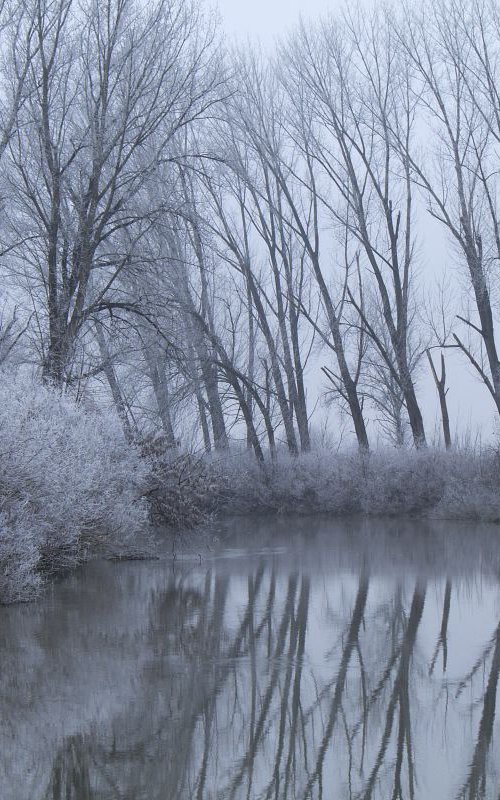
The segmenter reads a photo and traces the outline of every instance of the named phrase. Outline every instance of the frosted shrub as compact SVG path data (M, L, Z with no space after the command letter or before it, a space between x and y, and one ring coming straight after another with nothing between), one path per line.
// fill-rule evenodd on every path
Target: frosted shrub
M0 377L0 427L2 434L0 455L0 603L29 597L39 584L39 573L58 572L74 566L96 553L123 555L133 551L136 535L144 528L147 515L146 504L142 497L145 488L146 468L138 453L126 443L115 421L106 415L87 412L71 400L40 384L3 373Z
M167 454L153 459L151 472L148 480L150 487L148 494L151 520L157 525L185 529L193 528L207 521L224 503L229 481L222 462L207 459L189 454Z
M446 479L445 457L433 450L421 451L394 450L371 454L367 464L366 479L360 489L362 497L361 506L365 512L379 514L412 514L435 509L441 500L445 489Z
M231 457L227 470L231 476L228 509L235 512L249 512L253 511L309 513L352 513L360 510L360 494L352 484L359 481L358 477L362 468L362 460L357 453L337 455L325 450L319 450L296 458L282 452L274 462L268 462L262 468L250 457Z
M321 450L294 458L282 452L274 463L269 462L262 468L246 457L228 457L225 462L230 477L227 510L235 513L259 512L308 514L313 513L387 515L423 515L432 517L500 521L500 462L495 454L479 454L469 451L442 452L430 448L422 451L389 449L362 455L357 451L337 453Z
M446 464L447 472L447 478L442 499L438 508L439 514L448 518L477 520L492 522L500 522L500 466L498 454L493 451L479 455L466 451L458 451L449 458Z
M36 594L41 584L40 577L38 573L39 555L38 544L36 540L37 532L27 514L23 513L24 509L20 508L15 519L4 513L0 514L0 602L13 602L26 599Z

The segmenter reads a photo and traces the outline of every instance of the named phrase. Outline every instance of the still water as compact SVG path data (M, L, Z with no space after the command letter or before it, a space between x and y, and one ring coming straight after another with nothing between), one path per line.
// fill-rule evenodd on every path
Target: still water
M57 585L37 604L0 609L0 797L4 800L223 800L329 799L431 800L500 798L500 711L496 712L500 657L500 529L463 524L357 520L339 521L319 519L226 521L215 538L190 557L139 562L91 564Z

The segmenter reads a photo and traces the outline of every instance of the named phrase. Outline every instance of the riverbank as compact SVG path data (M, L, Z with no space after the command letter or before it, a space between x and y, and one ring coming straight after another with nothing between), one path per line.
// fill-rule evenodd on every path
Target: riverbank
M460 449L449 453L438 450L386 450L362 454L357 451L333 453L324 449L294 457L282 453L262 466L246 451L208 457L185 454L152 454L126 443L116 421L105 414L90 411L38 384L15 379L0 387L0 423L2 431L0 454L0 603L33 599L47 580L96 557L148 557L156 552L152 533L159 530L168 536L203 525L220 515L253 514L408 516L490 522L500 522L500 455L493 449L480 453Z
M226 465L226 473L231 476L226 506L231 512L248 514L257 511L281 513L285 512L301 514L328 513L336 515L361 514L381 516L420 515L443 519L456 519L492 522L500 522L500 455L492 449L479 454L468 450L445 451L429 448L421 451L390 449L361 454L357 451L334 453L322 450L294 458L284 455L275 462L261 468L253 460L232 458Z
M464 450L448 452L429 448L425 450L384 450L363 454L357 451L337 453L321 450L295 457L282 454L273 462L260 465L248 454L231 454L221 457L195 459L190 456L179 457L171 463L170 470L190 475L184 488L172 480L159 487L157 496L164 511L163 521L168 525L178 519L180 525L218 514L294 514L301 515L330 514L336 516L359 514L371 516L417 516L438 519L465 520L495 523L500 522L500 458L493 450L479 454ZM188 516L182 520L183 508Z

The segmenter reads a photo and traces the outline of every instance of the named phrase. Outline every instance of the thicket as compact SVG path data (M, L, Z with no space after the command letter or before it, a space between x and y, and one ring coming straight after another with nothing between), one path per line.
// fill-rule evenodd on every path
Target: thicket
M160 459L156 468L152 507L155 520L161 524L183 527L203 522L218 513L243 514L313 514L389 516L423 516L436 518L500 522L500 455L494 447L479 452L466 448L445 451L430 447L419 450L390 448L364 453L356 449L340 452L323 449L293 457L286 451L278 453L276 458L261 464L248 451L196 458L190 455L181 455L166 461Z
M295 458L283 453L273 462L261 467L253 459L237 457L225 462L225 472L231 475L230 485L226 484L225 509L234 513L258 512L307 514L322 513L339 515L360 514L384 516L403 515L421 515L445 519L465 519L489 522L500 522L500 456L493 448L479 453L464 449L447 452L431 448L416 450L391 448L364 454L356 450L334 453L322 449ZM216 471L223 472L219 463Z

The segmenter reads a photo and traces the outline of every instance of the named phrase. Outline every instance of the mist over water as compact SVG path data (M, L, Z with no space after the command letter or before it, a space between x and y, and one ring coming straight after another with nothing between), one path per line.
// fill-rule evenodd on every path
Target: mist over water
M455 798L497 798L500 790L496 701L500 661L500 550L496 528L463 524L387 520L265 519L235 519L221 524L218 544L200 546L200 558L122 563L94 563L53 587L40 604L0 609L0 638L3 656L0 677L0 797L9 800L69 798L73 800L231 798L406 798L445 800Z

